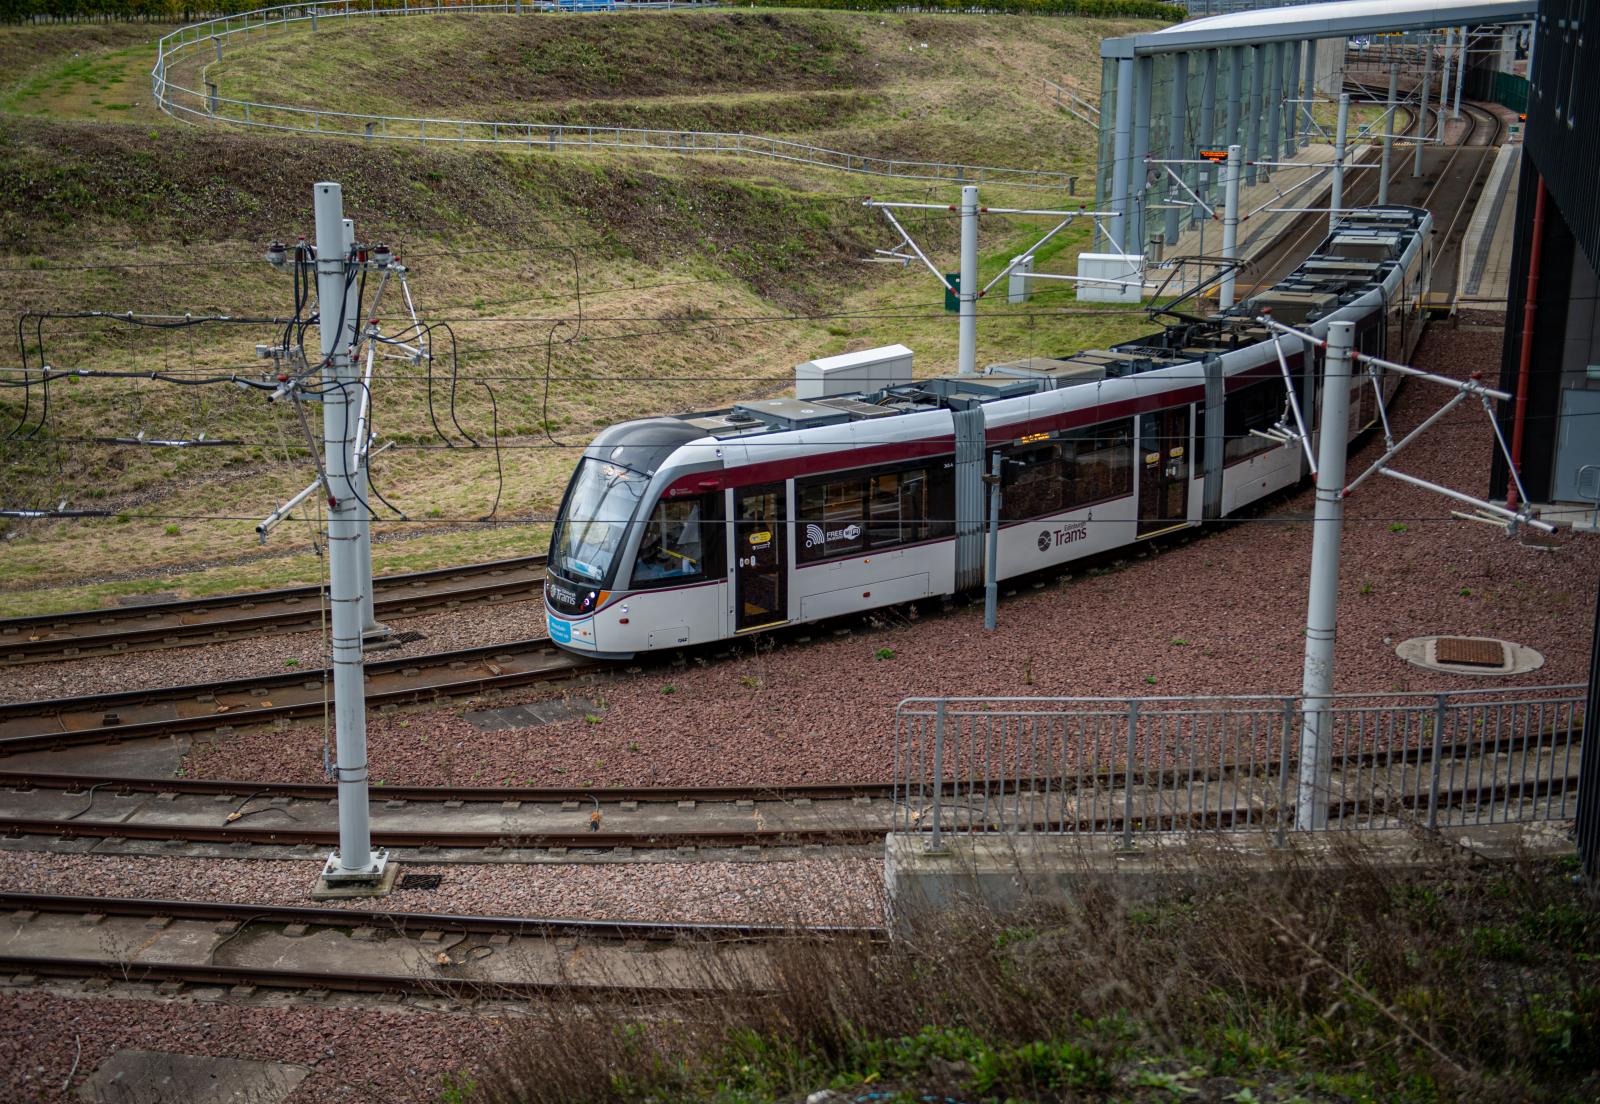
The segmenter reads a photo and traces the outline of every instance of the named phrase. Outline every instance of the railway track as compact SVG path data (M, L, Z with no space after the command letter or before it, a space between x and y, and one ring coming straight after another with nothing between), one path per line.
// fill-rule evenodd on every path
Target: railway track
M491 849L506 861L572 851L616 853L874 845L908 819L917 826L932 808L932 787L888 782L781 786L637 787L619 789L390 787L373 790L372 827L374 844L439 862L443 851L469 862ZM217 848L322 848L338 843L333 786L230 780L106 777L97 775L0 771L0 835L15 840L46 838L119 854L154 842ZM1103 770L984 784L952 777L943 784L945 825L958 830L1121 832L1129 816L1144 830L1216 830L1273 824L1284 792L1276 776L1262 776L1251 762L1220 762L1201 772ZM1434 762L1442 783L1436 800L1445 808L1547 799L1576 792L1575 732L1553 729L1506 735L1489 748L1470 743L1346 752L1334 758L1337 773L1373 780L1373 792L1387 792L1384 816L1430 800L1417 782L1420 764ZM1333 816L1358 821L1374 812L1372 804L1335 799ZM270 823L243 820L273 813Z
M878 927L822 926L800 929L776 925L675 922L669 923L532 918L0 892L0 928L7 936L0 972L25 985L42 978L159 986L169 996L184 986L228 987L233 998L250 1000L260 991L322 997L331 994L436 1000L520 1002L553 995L585 1002L702 999L761 994L768 974L763 953L778 941L798 938L883 940L886 933Z
M15 753L242 727L321 715L331 702L331 677L325 668L175 686L0 705L0 758ZM364 665L369 710L462 697L484 692L559 682L601 668L599 664L558 649L545 638L533 639L398 659L370 660Z
M319 629L325 617L322 587L302 586L275 590L126 607L0 619L0 665L14 665L218 642L262 635ZM543 581L545 556L539 555L381 577L374 579L374 610L379 619L477 604L525 600L539 596Z

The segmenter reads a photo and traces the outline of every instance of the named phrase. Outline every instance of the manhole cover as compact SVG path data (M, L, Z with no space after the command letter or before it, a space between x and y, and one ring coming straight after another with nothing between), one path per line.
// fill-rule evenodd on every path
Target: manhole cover
M439 888L442 882L442 874L401 874L397 889L402 890L417 889L415 890L429 890Z
M1407 662L1431 671L1472 676L1501 676L1527 673L1543 666L1544 658L1539 652L1518 643L1490 638L1450 636L1422 636L1405 640L1396 649L1396 655Z
M1505 650L1501 641L1478 638L1462 637L1439 637L1435 645L1435 658L1438 663L1500 668L1505 665Z

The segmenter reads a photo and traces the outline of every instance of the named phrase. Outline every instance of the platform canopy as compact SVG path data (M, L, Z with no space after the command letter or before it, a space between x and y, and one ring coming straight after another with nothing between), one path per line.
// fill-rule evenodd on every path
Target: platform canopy
M1243 188L1263 182L1299 152L1332 139L1312 117L1316 100L1336 101L1345 84L1346 46L1353 40L1382 37L1381 55L1398 48L1420 52L1425 86L1439 46L1431 32L1447 29L1438 77L1441 87L1464 68L1469 28L1524 23L1538 15L1538 0L1336 0L1328 2L1257 8L1191 20L1154 31L1103 40L1096 208L1113 212L1101 228L1100 250L1139 256L1163 255L1185 230L1212 215L1222 197L1221 172L1198 162L1202 155L1240 146ZM1419 110L1425 139L1433 116ZM1454 43L1453 74L1443 72Z
M1537 15L1538 0L1340 0L1289 7L1261 8L1191 20L1156 31L1102 40L1101 55L1106 58L1127 58L1240 45L1257 46L1270 43L1346 38L1388 32L1527 21Z

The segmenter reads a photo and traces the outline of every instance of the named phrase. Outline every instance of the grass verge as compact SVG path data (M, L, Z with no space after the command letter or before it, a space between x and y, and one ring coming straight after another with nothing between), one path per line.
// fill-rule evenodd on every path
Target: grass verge
M1592 1100L1600 1086L1593 1060L1600 1033L1600 918L1593 898L1573 884L1573 864L1540 860L1488 866L1440 842L1424 843L1426 866L1411 871L1375 866L1353 847L1328 862L1287 853L1271 872L1250 874L1207 850L1187 879L1175 876L1161 893L1127 898L1106 882L1081 881L1077 906L1002 916L965 908L892 944L795 941L778 952L773 996L683 1006L664 1016L616 1009L554 1008L487 1067L452 1082L461 1099L496 1104L705 1101L733 1104L802 1100L825 1089L830 1102L1139 1100L1292 1101Z

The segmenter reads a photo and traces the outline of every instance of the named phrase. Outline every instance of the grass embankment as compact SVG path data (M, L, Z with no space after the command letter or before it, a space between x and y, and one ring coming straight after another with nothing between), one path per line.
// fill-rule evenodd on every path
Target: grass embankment
M1600 1090L1593 1054L1600 1043L1600 915L1565 863L1491 867L1434 840L1427 871L1403 872L1372 867L1353 850L1341 868L1289 854L1267 875L1235 869L1207 849L1199 875L1154 899L1119 898L1106 882L1083 881L1079 905L1005 918L968 911L890 945L797 943L778 953L776 993L768 998L695 1003L661 1016L611 1007L553 1008L488 1068L451 1078L453 1099L489 1104L716 1101L720 1104L796 1103L827 1087L831 1102L1170 1101L1588 1101ZM705 979L736 990L738 978Z
M853 177L788 164L602 154L575 156L296 139L172 124L33 121L13 116L0 136L0 294L9 320L25 309L285 316L291 308L290 281L258 260L265 241L310 231L309 183L338 179L363 238L388 241L413 270L413 288L426 318L449 321L457 340L435 331L431 411L426 366L386 361L376 388L379 438L396 444L375 463L377 485L412 521L382 525L400 569L538 549L545 537L537 526L425 535L432 526L457 526L487 515L523 521L554 509L575 454L597 427L628 417L724 404L786 390L794 363L820 355L903 340L916 351L921 375L952 369L955 320L940 309L942 292L922 269L859 263L896 236L860 199L868 191L949 202L955 188ZM108 510L98 521L11 523L0 567L0 614L91 604L153 589L185 594L293 582L316 568L310 556L258 558L252 524L312 477L304 436L293 413L231 386L189 389L146 380L87 378L52 384L49 418L33 438L4 445L5 506L68 505ZM794 91L742 64L708 71L705 95L690 95L652 60L672 48L688 23L653 17L612 20L426 19L350 25L367 39L352 52L328 26L295 55L308 66L378 58L401 76L383 87L402 93L417 31L441 36L457 59L511 41L519 50L548 33L581 60L585 34L613 67L608 23L660 39L635 41L646 93L569 102L662 112L691 103L706 111L772 111L834 125L839 111L910 112L906 67L928 63L920 43L962 59L948 85L967 88L970 136L985 130L975 90L1004 84L1017 51L1092 63L1091 32L1054 21L799 15L718 17L764 51L761 69L804 87ZM234 325L155 330L98 320L56 319L26 330L20 351L32 366L200 375L261 372L252 346L277 339L281 327ZM1101 344L1142 330L1141 317L1117 310L1073 311L1068 293L1052 289L1023 309L986 299L979 354L989 361ZM992 275L1043 228L996 218L985 221L983 269ZM954 268L956 225L944 212L913 212L908 223L931 255ZM92 441L144 432L151 437L228 439L237 445L179 450L120 448ZM1035 164L1088 164L1092 142L1052 133ZM36 425L43 395L0 397L0 420ZM997 144L963 150L970 161L1014 151L1021 122L996 125ZM34 72L41 88L63 88L61 74L95 59L83 51ZM1041 256L1068 255L1088 237L1087 225L1062 234ZM42 58L58 39L12 28L0 42L30 41ZM270 69L276 38L230 48L230 64L259 49ZM986 202L1037 205L1038 194L985 190ZM271 548L307 550L302 526L275 535ZM392 290L380 314L389 333L403 324Z

